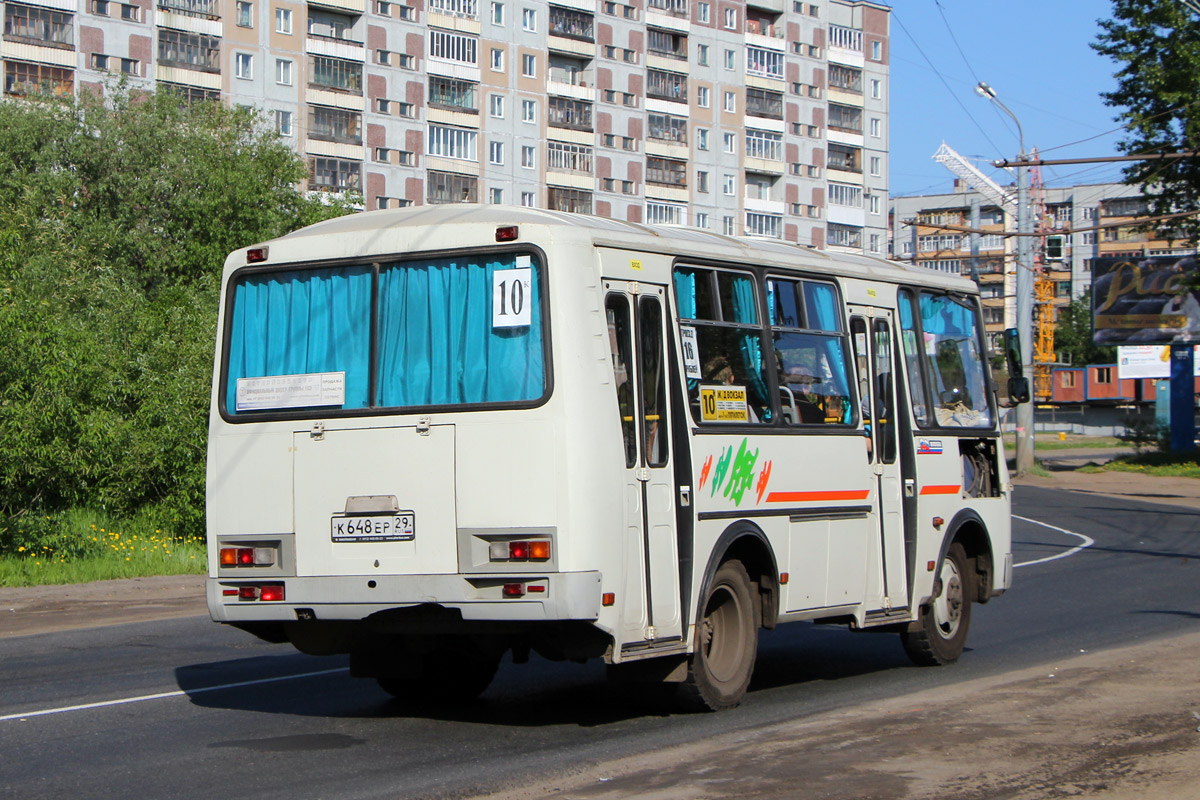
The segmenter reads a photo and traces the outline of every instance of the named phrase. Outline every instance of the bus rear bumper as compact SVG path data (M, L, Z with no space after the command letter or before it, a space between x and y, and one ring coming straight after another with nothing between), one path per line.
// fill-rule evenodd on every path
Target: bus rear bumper
M598 620L601 606L601 573L590 571L541 575L467 575L343 576L246 578L210 577L207 582L207 599L212 620L220 622L281 622L301 620L362 620L374 614L401 608L435 605L459 611L463 620L515 622ZM282 599L261 599L280 595Z

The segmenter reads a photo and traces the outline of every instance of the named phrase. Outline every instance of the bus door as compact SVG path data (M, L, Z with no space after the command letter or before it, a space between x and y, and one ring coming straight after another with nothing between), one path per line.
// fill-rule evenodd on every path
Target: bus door
M625 641L674 639L682 636L678 554L675 509L675 484L669 436L670 426L667 386L667 352L666 286L606 279L606 309L624 448L625 571L623 633Z
M867 445L867 458L874 476L874 490L881 559L879 594L885 610L906 608L908 604L907 571L902 503L903 479L898 450L898 431L896 415L895 358L892 333L893 313L886 309L851 306L851 328Z

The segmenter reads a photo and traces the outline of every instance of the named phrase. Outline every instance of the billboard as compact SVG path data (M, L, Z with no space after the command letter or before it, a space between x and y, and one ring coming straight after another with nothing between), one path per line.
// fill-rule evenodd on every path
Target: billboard
M1200 294L1196 256L1139 258L1105 257L1092 260L1093 343L1099 345L1164 343L1200 341Z
M1170 353L1171 349L1169 345L1132 345L1118 347L1118 378L1122 380L1147 378L1156 379L1165 379L1170 377ZM1194 374L1200 378L1200 345L1193 347L1194 363Z

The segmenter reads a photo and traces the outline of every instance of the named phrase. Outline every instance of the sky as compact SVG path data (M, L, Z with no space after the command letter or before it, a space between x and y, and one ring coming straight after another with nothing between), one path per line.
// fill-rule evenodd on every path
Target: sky
M1112 16L1109 0L888 0L892 10L890 37L890 192L893 197L952 192L954 175L931 157L944 141L1003 186L1016 180L1010 173L990 167L991 160L1016 157L1020 144L1015 124L973 88L980 81L986 82L1022 123L1027 148L1037 147L1045 158L1072 158L1119 155L1117 145L1123 136L1114 117L1119 109L1106 106L1099 94L1116 88L1114 62L1090 49L1100 31L1096 20ZM1121 181L1121 164L1043 167L1042 181L1047 187Z

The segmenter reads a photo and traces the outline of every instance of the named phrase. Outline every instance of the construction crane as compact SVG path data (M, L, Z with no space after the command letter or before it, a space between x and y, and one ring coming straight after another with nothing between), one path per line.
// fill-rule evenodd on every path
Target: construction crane
M1056 360L1054 349L1054 285L1044 265L1044 234L1049 223L1045 213L1040 168L1034 168L1031 195L1031 204L1039 235L1035 238L1033 270L1034 274L1034 399L1040 401L1049 401L1052 392L1051 369ZM1012 192L1008 192L944 142L931 157L996 206L1015 217L1017 212L1017 200ZM1006 269L1005 293L1011 297L1016 292Z

